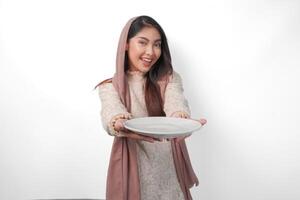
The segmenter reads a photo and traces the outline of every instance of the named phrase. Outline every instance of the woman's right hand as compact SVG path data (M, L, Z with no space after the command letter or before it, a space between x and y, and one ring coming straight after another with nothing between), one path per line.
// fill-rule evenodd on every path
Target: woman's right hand
M159 139L150 137L149 136L145 136L140 134L138 134L129 130L124 127L124 122L128 120L126 119L118 119L115 124L115 130L117 131L121 131L125 137L132 138L130 139L142 140L153 143L155 141L160 141Z

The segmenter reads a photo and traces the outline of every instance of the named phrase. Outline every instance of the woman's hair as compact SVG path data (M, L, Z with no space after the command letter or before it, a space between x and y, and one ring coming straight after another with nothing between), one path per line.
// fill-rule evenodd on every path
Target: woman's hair
M161 37L161 54L159 58L149 71L145 74L146 78L145 89L145 100L148 113L149 116L165 116L163 109L163 101L161 95L160 88L157 81L166 75L171 74L173 70L171 62L171 57L168 45L166 36L163 30L159 24L152 18L148 16L138 16L132 23L129 29L127 40L127 42L145 27L152 27L157 29ZM125 56L125 60L124 64L125 68L125 71L127 71L129 66L128 63L128 56L126 51Z

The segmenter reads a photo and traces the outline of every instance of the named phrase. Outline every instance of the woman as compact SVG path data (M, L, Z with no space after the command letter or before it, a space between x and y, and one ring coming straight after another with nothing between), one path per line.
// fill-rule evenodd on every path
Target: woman
M189 189L195 184L198 185L198 180L192 168L185 143L184 138L178 138L160 141L154 138L140 135L125 129L124 126L124 121L133 118L151 116L160 116L190 118L190 111L186 100L183 94L182 82L179 74L173 71L170 54L165 34L162 28L155 20L148 16L139 16L129 20L123 30L120 37L117 55L116 72L113 78L104 81L97 85L101 101L102 107L101 113L103 126L109 134L115 137L112 149L107 178L107 188L106 199L111 200L188 200L192 199ZM204 118L198 121L203 125L207 122Z

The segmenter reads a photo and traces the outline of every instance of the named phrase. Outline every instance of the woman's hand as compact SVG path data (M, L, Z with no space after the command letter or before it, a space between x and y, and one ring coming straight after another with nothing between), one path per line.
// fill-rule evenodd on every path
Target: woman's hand
M187 118L188 120L189 116L188 114L184 112L178 111L179 112L174 112L171 116L171 117L180 118ZM201 123L202 126L207 123L207 120L203 118L198 120L196 119L191 119L196 121L200 123Z
M207 122L207 120L203 118L198 120L196 119L192 119L199 122L202 126L206 124Z
M159 139L150 137L148 136L141 135L136 133L129 130L124 127L124 122L128 120L126 119L120 119L116 121L115 126L115 130L118 131L122 131L122 132L124 136L132 139L141 140L153 143L155 141L160 141Z
M200 123L202 126L206 124L207 122L207 120L203 118L199 119L200 120L196 119L191 119L194 120ZM180 142L186 138L192 135L190 133L189 135L181 137L177 137L175 140L176 142Z

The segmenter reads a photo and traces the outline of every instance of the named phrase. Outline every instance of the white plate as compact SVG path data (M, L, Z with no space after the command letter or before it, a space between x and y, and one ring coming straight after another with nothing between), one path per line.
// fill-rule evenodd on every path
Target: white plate
M200 129L202 126L200 123L194 120L181 118L165 117L144 117L142 118L136 118L126 121L124 125L126 129L145 135L153 137L166 138L172 138L180 136L184 136L190 134L195 131Z

